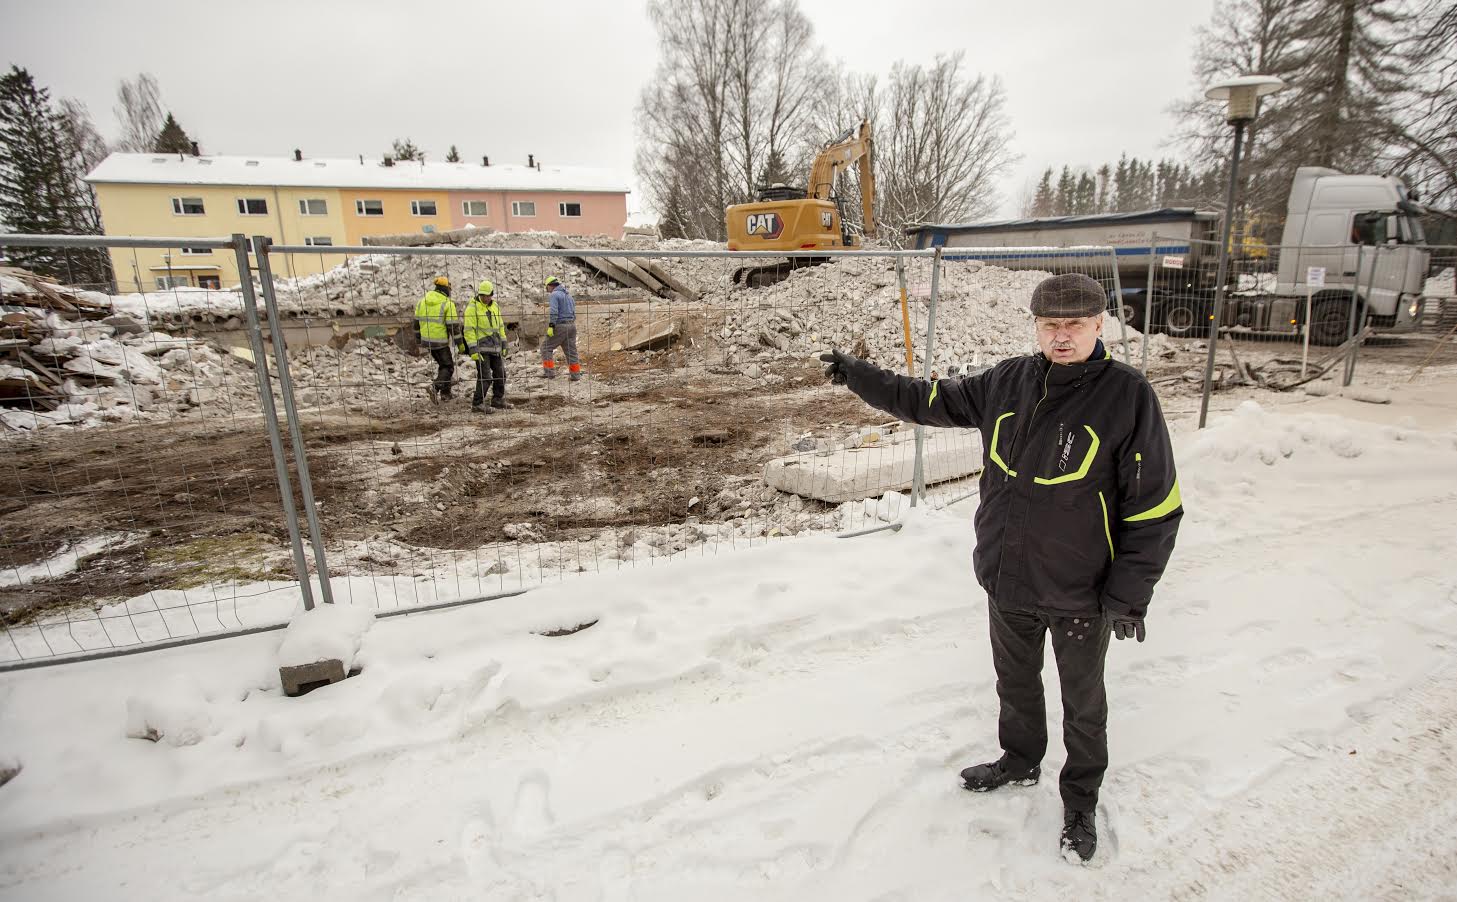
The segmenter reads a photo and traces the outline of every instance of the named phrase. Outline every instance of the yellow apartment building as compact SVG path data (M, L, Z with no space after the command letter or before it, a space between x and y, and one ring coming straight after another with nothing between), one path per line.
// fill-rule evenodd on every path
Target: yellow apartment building
M627 181L608 169L541 165L531 158L527 166L430 162L397 162L390 166L376 160L306 159L296 152L294 158L112 153L86 177L97 193L104 233L112 236L223 237L236 233L268 236L277 244L319 246L360 245L365 237L443 231L471 226L498 231L552 231L567 235L622 237L627 218ZM228 287L239 282L234 252L182 247L174 249L115 249L111 251L118 291L149 291L180 287ZM340 254L286 255L273 263L276 276L308 276L344 262Z

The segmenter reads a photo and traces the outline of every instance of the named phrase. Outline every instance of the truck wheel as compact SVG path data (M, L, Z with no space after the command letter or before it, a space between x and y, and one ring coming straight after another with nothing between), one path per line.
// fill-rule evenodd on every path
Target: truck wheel
M1312 321L1310 325L1311 343L1326 346L1338 345L1345 341L1349 330L1350 302L1348 298L1340 297L1329 297L1315 302L1312 311Z
M1164 329L1167 333L1176 337L1187 337L1208 334L1208 317L1203 302L1185 298L1177 298L1166 302L1162 309Z

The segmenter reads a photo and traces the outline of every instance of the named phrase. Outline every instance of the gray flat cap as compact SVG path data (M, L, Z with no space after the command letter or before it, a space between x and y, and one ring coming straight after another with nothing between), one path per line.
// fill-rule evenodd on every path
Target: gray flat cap
M1029 308L1034 316L1053 318L1077 318L1094 316L1105 311L1108 305L1107 297L1098 282L1086 275L1073 273L1054 276L1043 281L1034 289Z

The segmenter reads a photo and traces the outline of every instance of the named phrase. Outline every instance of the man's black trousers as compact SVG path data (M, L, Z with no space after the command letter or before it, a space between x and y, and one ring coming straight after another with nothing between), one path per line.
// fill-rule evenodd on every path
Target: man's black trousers
M1067 759L1060 776L1060 791L1065 807L1081 811L1093 811L1108 762L1106 730L1107 714L1104 668L1110 633L1104 618L1067 618L1029 611L999 609L994 599L989 601L990 634L1000 702L999 739L1010 770L1021 772L1040 764L1047 747L1046 711L1041 673L1044 657L1044 637L1050 630L1063 702L1063 729Z
M450 347L432 347L429 352L437 365L437 373L433 383L434 389L443 397L449 397L451 393L454 373L454 350Z
M504 360L501 354L481 353L476 361L477 377L472 406L482 406L485 400L487 383L491 384L491 396L493 404L502 401L505 393L505 371Z

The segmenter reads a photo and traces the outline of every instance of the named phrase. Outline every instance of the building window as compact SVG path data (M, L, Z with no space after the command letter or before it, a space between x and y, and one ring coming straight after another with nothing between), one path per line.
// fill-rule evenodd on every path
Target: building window
M252 216L267 215L268 211L266 199L260 198L237 198L237 207L239 215L247 215Z
M534 202L513 201L512 204L512 215L516 217L534 217L536 214L536 206Z
M209 248L187 247L182 247L180 251L182 255L193 256L211 255L213 251Z
M300 199L298 202L300 215L311 216L316 216L327 215L327 204L325 199Z
M246 241L247 251L250 255L256 253L253 237L248 237L244 240ZM271 236L260 236L266 239L271 243Z
M383 216L383 205L381 200L356 200L356 214L360 216Z
M173 197L171 201L174 215L204 215L205 211L203 199L196 197Z
M333 246L332 238L328 236L316 236L314 237L306 237L304 242L306 246Z
M462 205L463 215L467 217L484 217L488 215L488 206L486 201L482 200L466 200Z
M220 276L216 275L199 275L197 279L199 288L208 289L220 289Z
M155 281L157 290L167 290L182 287L190 287L190 279L186 276L158 276Z
M411 200L411 214L417 216L437 216L437 205L435 201L431 200Z
M581 203L568 203L564 202L559 204L559 215L562 217L575 218L581 216Z

